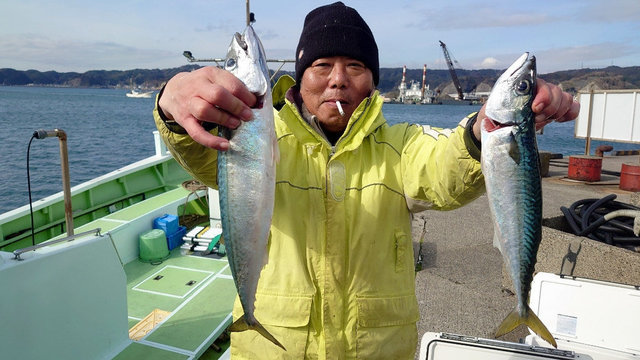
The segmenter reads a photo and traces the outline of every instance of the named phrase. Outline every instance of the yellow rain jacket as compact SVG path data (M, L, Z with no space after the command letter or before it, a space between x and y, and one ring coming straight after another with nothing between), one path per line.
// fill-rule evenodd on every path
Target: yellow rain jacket
M283 107L274 114L280 154L276 175L275 205L268 248L268 263L262 270L257 292L255 316L286 348L286 353L253 331L232 334L232 359L413 359L418 337L416 325L419 315L415 292L414 259L411 235L411 213L429 209L454 209L474 199L485 190L479 162L479 151L465 128L466 118L454 130L438 130L418 125L400 124L389 127L382 113L383 100L377 91L362 102L352 116L342 137L333 146L301 117L298 107L292 102L291 89ZM156 107L154 115L158 129L175 158L195 177L209 186L216 187L216 151L202 147L186 136L170 131L160 118ZM282 102L284 93L280 83L274 87L274 103ZM234 321L243 313L236 300Z

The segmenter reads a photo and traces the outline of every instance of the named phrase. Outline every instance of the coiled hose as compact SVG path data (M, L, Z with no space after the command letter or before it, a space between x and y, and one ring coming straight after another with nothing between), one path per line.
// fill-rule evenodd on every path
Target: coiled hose
M586 199L580 200L572 204L569 208L561 207L563 213L574 234L587 237L594 240L636 251L639 251L636 247L640 246L640 208L623 202L615 201L616 195L612 194L599 199Z

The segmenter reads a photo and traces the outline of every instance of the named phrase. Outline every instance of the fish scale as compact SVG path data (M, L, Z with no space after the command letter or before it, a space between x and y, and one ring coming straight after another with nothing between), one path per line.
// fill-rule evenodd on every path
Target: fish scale
M532 281L538 248L541 241L542 229L542 189L535 129L535 121L531 106L536 90L536 74L535 57L525 53L508 68L496 82L487 101L485 111L488 118L481 120L482 146L481 161L491 213L494 224L494 243L500 250L513 284L517 301L515 308L503 321L496 332L496 337L506 334L521 324L525 324L549 343L557 347L555 340L546 327L528 306L528 299Z

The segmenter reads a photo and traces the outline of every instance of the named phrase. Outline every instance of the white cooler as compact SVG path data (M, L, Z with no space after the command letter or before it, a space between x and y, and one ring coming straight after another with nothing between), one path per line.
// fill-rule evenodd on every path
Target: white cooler
M422 338L420 352L418 360L533 360L545 359L568 360L591 360L591 357L580 354L570 351L524 344L452 334L427 332Z
M418 360L456 360L460 359L489 360L587 359L592 360L640 360L640 290L636 287L584 279L562 278L557 275L546 273L538 273L533 280L529 305L547 327L557 341L558 349L556 349L534 334L527 336L524 344L452 334L427 332L422 338Z
M557 340L558 348L588 354L595 360L629 359L640 360L640 288L631 286L600 281L576 278L564 277L548 273L538 273L533 279L529 305ZM550 346L532 332L525 340L526 344Z

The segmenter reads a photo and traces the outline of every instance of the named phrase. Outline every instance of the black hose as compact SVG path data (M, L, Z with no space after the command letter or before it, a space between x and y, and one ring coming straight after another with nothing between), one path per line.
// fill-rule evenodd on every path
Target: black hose
M640 211L640 208L623 202L615 201L616 195L612 194L599 199L585 199L577 201L568 208L564 206L560 208L571 230L575 234L579 236L585 236L591 239L612 245L638 251L636 247L640 245L640 238L633 233L633 227L634 217L620 216L613 219L606 220L605 215L617 210L633 210Z
M34 219L32 201L31 181L30 176L29 157L30 159L30 149L33 139L38 137L35 131L29 142L27 152L26 166L27 170L28 193L29 199L30 216L31 224L31 229L32 245L35 245L35 234Z

